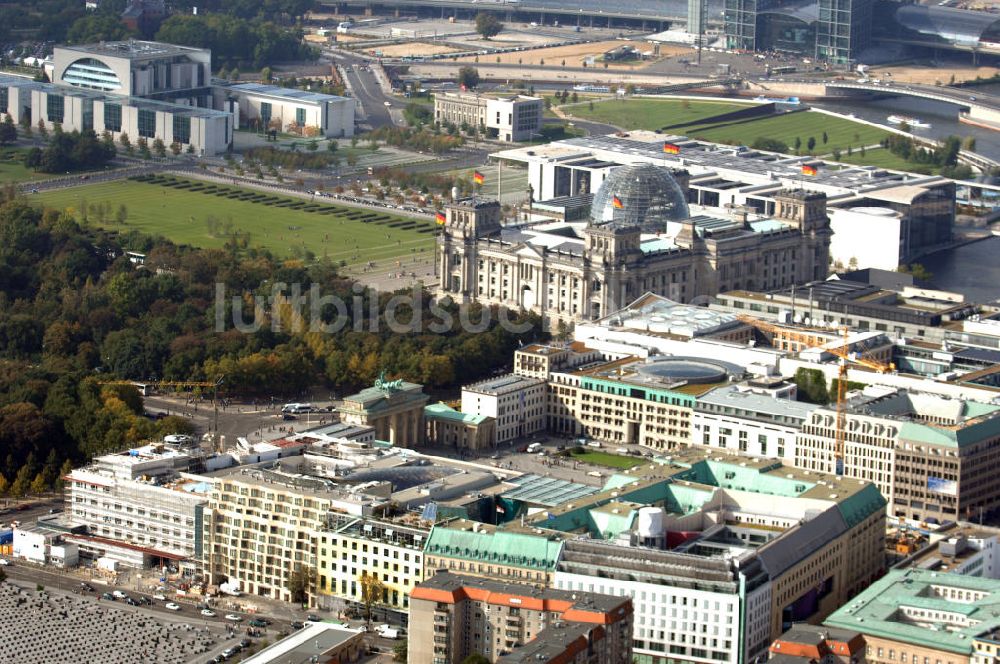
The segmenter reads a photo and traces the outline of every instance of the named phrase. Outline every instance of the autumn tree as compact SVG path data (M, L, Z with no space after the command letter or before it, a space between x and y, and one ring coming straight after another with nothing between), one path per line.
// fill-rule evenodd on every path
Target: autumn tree
M361 599L365 607L366 615L366 621L369 627L371 626L373 609L376 605L382 601L385 586L379 577L374 574L368 574L363 571L359 579L361 590Z
M291 599L293 603L304 604L307 602L309 594L313 581L313 571L300 564L296 566L289 576L287 584L287 588L291 594Z

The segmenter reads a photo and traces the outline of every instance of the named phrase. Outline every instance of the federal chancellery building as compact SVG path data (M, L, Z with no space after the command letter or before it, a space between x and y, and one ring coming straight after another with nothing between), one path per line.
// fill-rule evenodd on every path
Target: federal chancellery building
M133 143L142 137L151 142L158 138L167 144L176 143L201 155L213 155L224 151L231 145L234 131L240 127L263 127L321 137L351 137L354 132L355 101L349 98L254 83L238 84L211 78L211 50L145 41L132 40L85 45L56 47L47 71L51 84L13 75L0 75L0 110L18 123L59 125L66 131L91 129L100 134L108 130L117 141L125 133Z

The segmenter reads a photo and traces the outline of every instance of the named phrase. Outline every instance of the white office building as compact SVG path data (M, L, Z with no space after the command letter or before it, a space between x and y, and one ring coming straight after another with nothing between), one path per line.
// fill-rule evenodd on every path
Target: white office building
M507 96L489 96L468 92L446 93L435 94L434 120L439 123L449 122L456 125L466 124L472 127L479 127L491 137L508 142L529 140L539 134L542 126L544 105L542 98L522 95Z
M544 430L546 425L546 402L547 386L545 380L509 374L462 387L461 411L467 415L478 415L492 417L496 420L496 444L509 442Z
M675 554L652 549L628 548L595 542L580 542L564 548L565 561L556 570L553 586L561 590L591 592L632 598L634 610L633 644L637 661L655 662L672 661L737 664L765 657L759 646L768 644L770 633L771 584L761 563L751 553L743 556L746 567L723 560L707 560L694 555ZM586 573L588 555L605 561L599 567L613 567L626 573L612 578Z
M126 134L133 145L140 139L180 145L183 150L202 155L216 155L229 149L237 126L271 125L274 120L281 131L293 130L307 136L346 137L353 136L355 103L353 99L252 83L235 85L211 79L211 54L209 50L148 41L131 40L54 48L51 83L41 83L23 77L0 74L0 110L18 123L59 125L65 130L109 132L117 142Z
M195 556L201 544L201 510L208 501L211 485L197 476L177 473L190 465L191 458L188 454L157 445L99 457L89 466L73 470L65 479L70 523L74 525L86 525L90 536L125 544L144 553L147 561L159 558L175 561Z
M835 266L852 269L871 268L895 271L910 253L908 223L900 212L887 207L832 208L828 210L833 234L830 245L830 256Z
M716 389L698 398L692 416L692 445L721 449L755 457L777 458L787 465L795 465L796 438L809 415L819 406L787 399L780 399L753 391L745 385L731 385Z
M254 126L329 138L354 136L356 101L350 98L256 83L245 83L216 87L216 94L229 99L235 99L238 105L240 126Z

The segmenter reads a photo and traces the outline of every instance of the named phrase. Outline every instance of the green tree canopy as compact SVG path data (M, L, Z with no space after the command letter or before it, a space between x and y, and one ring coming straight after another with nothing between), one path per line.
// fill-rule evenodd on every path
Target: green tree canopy
M459 85L469 90L473 89L478 86L480 79L479 71L475 68L470 66L462 66L459 71L457 80Z
M493 13L487 12L479 12L475 19L475 29L484 39L488 40L500 33L503 29L503 25L497 17Z

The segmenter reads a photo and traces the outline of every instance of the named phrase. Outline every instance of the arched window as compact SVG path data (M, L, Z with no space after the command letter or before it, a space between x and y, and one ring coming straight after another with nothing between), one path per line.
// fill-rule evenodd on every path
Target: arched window
M63 75L63 81L73 86L106 91L120 90L122 86L120 80L113 70L104 63L94 58L83 58L74 62L67 67Z

